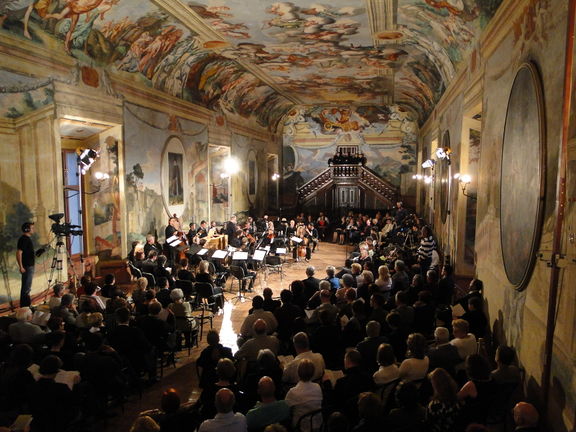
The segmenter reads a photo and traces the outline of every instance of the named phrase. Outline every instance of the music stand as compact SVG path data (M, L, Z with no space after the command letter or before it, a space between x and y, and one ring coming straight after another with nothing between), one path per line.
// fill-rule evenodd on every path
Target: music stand
M255 277L255 275L246 275L243 268L239 266L234 265L230 265L230 274L238 280L238 294L230 299L230 301L240 302L244 302L252 299L243 294L242 289L244 284ZM247 252L235 252L235 254L239 253L238 258L236 261L242 261L247 260ZM243 254L246 254L245 259Z

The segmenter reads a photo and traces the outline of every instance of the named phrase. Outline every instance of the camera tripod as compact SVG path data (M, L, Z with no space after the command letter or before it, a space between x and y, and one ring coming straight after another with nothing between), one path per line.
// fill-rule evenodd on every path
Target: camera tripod
M65 282L71 279L75 282L77 278L72 263L70 254L66 246L65 241L66 236L58 234L56 238L56 245L54 249L53 255L50 268L50 273L48 279L48 285L44 295L44 302L46 302L50 288L58 283ZM68 273L72 272L72 277L62 280L63 266L64 255L65 255L67 264Z

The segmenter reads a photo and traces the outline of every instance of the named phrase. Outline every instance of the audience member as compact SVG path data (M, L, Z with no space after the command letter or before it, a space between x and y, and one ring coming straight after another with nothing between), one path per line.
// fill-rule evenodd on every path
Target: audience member
M30 322L32 318L32 310L28 307L22 307L17 310L15 315L17 322L10 324L8 328L8 334L13 343L18 344L22 343L27 344L33 344L41 342L41 337L45 334L40 327Z
M378 348L377 357L379 368L373 375L374 383L378 386L383 386L399 379L400 375L399 369L397 365L392 346L383 342Z
M247 426L249 430L262 430L265 426L276 423L286 424L290 419L290 408L288 404L285 400L277 400L275 395L276 393L276 387L274 381L269 376L263 376L258 383L258 393L260 400L246 415Z
M419 402L419 393L418 388L414 382L401 382L396 389L395 396L396 402L398 407L390 411L387 422L389 426L389 431L416 432L422 432L425 422L426 410Z
M224 358L233 359L232 351L229 347L225 347L221 344L218 331L211 329L207 334L206 339L208 346L203 349L196 363L198 370L200 387L204 388L208 385L216 381L217 377L216 371L216 367L220 359Z
M526 402L519 402L514 406L513 413L514 421L516 425L515 432L537 432L538 430L539 414L535 407L531 404Z
M477 353L477 343L476 338L473 334L469 333L469 326L468 322L462 319L455 319L452 323L454 338L450 342L450 344L456 347L460 356L461 360L465 360L468 356Z
M378 368L377 355L380 345L387 342L387 338L383 336L380 336L381 324L377 321L369 321L366 326L366 338L358 344L356 348L361 355L362 361L362 366L369 374L374 374Z
M444 327L437 327L434 332L435 344L430 347L428 352L429 362L429 370L432 371L437 368L442 368L453 377L455 377L455 366L462 362L460 356L456 347L450 343L449 337L450 337L448 329Z
M399 368L400 378L404 382L424 380L428 371L429 363L429 359L426 354L427 346L425 337L418 333L411 333L407 340L407 358L403 360Z
M456 383L446 370L440 368L436 368L428 375L433 391L433 395L427 407L427 426L431 432L456 432L460 413L460 406L457 396L457 387Z
M294 385L299 381L298 370L300 363L304 360L310 361L314 367L314 371L311 379L314 381L320 380L324 374L325 366L324 360L321 354L312 352L309 347L309 339L307 333L301 332L294 335L293 340L294 348L297 355L293 360L284 366L283 381L289 384Z
M240 413L234 413L233 409L236 402L235 394L229 388L222 388L216 393L214 402L217 412L214 418L206 420L199 427L198 432L220 432L224 431L229 432L247 432L247 425L245 416Z
M258 352L262 349L270 349L276 356L278 353L279 345L279 341L276 336L267 335L267 325L264 319L258 318L253 324L253 332L254 336L241 345L235 355L235 358L240 359L245 359L249 362L254 362L257 360Z
M323 395L320 385L311 381L315 374L315 368L313 363L307 359L302 359L299 363L297 368L298 380L297 384L288 391L285 398L286 403L292 408L292 426L296 427L299 423L300 418L306 414L319 409L322 407ZM301 432L311 432L318 429L322 421L322 414L320 413L312 420L312 430L309 422L303 422Z

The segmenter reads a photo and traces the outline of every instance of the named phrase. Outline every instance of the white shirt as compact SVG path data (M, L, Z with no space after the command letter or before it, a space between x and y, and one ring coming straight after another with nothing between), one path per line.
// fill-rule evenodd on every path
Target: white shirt
M420 359L410 358L404 360L401 364L399 370L399 374L402 381L407 382L420 380L426 377L429 365L429 359L426 355L424 359Z
M394 364L387 366L380 366L377 372L373 373L373 378L376 385L383 385L391 382L399 378L400 372L398 366Z
M323 396L321 388L319 384L311 382L305 382L299 381L296 386L289 390L286 395L285 400L289 406L293 407L292 414L292 420L293 426L296 426L300 417L310 412L321 408ZM321 415L317 418L315 418L313 424L314 428L319 428L321 424ZM306 432L310 430L310 426L309 422L304 422L302 431Z
M455 338L450 341L450 344L456 347L459 355L462 360L465 360L468 355L475 354L477 353L477 343L476 338L473 334L469 333L466 337L462 338Z
M325 364L322 354L309 351L298 354L292 361L285 365L283 375L283 382L296 383L299 381L297 370L301 361L305 359L310 360L313 364L315 369L313 378L312 379L313 381L321 379L324 374Z
M212 419L205 420L199 427L198 432L247 432L247 425L245 416L240 413L229 412L225 414L219 413Z

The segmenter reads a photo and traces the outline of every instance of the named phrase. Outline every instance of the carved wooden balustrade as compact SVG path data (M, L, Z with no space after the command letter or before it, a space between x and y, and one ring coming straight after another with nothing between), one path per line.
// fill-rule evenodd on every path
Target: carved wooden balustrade
M397 187L386 181L381 178L367 167L360 165L335 165L329 167L314 178L299 188L297 192L300 203L308 200L315 194L317 194L331 186L338 183L345 182L348 184L355 184L371 191L380 196L385 200L393 203L397 200L398 192Z

